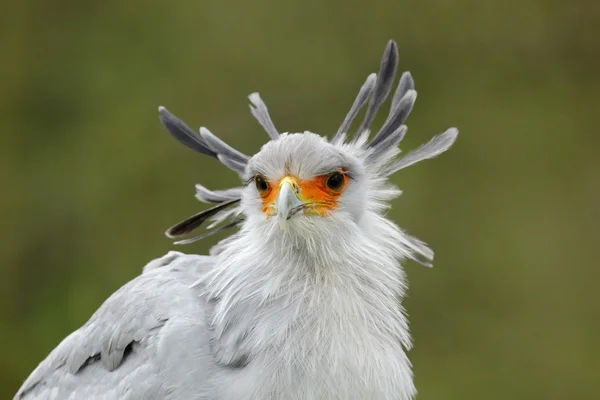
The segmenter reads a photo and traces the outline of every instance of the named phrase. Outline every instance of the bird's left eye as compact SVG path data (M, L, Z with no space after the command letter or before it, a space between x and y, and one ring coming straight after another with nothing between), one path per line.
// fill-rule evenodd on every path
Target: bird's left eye
M333 191L340 191L343 187L345 183L346 177L342 172L337 171L331 174L327 177L325 181L325 186L326 184L327 188Z

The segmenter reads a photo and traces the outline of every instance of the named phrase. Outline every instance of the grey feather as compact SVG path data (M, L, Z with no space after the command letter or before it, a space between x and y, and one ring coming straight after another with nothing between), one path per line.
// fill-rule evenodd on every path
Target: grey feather
M210 219L211 223L207 227L207 229L211 229L215 227L228 219L232 218L239 219L238 217L242 214L242 211L238 204L238 206L233 207L220 211L214 215Z
M165 107L161 106L159 108L159 117L161 122L166 129L174 138L187 147L198 152L217 158L217 153L209 148L207 144L190 128L182 121L170 112Z
M240 220L236 220L209 231L201 235L191 238L174 242L175 245L183 245L192 243L203 239L225 230L238 226L241 222Z
M279 133L275 127L272 121L267 108L260 96L259 93L256 92L251 94L248 97L251 102L250 109L253 115L268 134L273 141L279 137Z
M384 177L390 175L400 170L425 159L433 158L437 156L450 148L456 139L459 131L455 128L450 128L443 133L434 137L429 142L406 154L406 155L389 166L384 173Z
M218 154L217 157L219 161L226 166L240 175L244 175L245 174L246 164L233 159L229 158L223 154Z
M371 161L381 159L383 154L395 149L398 145L403 139L407 131L407 125L402 125L384 139L381 142L374 146L369 145L372 150L368 157L368 161Z
M407 248L411 249L411 254L410 252L409 258L425 267L433 267L432 262L434 258L434 253L425 243L418 239L410 235L403 231L403 243Z
M187 234L196 229L211 217L220 211L237 203L241 200L235 199L224 202L218 205L187 218L168 229L165 233L169 238L176 238Z
M375 146L385 139L389 135L397 129L400 125L404 123L406 119L412 110L417 96L417 92L413 90L408 90L399 102L395 104L390 114L382 127L369 144L369 148Z
M369 98L374 89L377 78L377 74L373 73L367 76L367 79L361 87L358 94L344 120L332 140L332 142L339 142L342 134L347 134L352 123Z
M199 295L199 291L188 287L199 279L213 262L213 257L180 255L165 266L149 269L114 293L82 327L63 340L36 369L24 383L14 398L23 400L44 399L156 399L193 398L205 388L209 369L216 363L211 355L206 329L202 316L207 306ZM204 366L193 375L176 373L170 357L175 357L180 365L199 365ZM188 322L190 316L200 316L193 325ZM167 369L176 374L160 375L159 371ZM162 350L160 346L167 346L168 350Z
M219 203L227 201L241 198L243 187L238 187L222 190L218 190L214 191L208 189L202 185L196 183L196 198L201 201L205 203Z
M398 51L396 43L391 39L387 44L381 64L373 94L370 99L367 111L364 119L358 131L360 133L369 128L378 110L389 94L391 90L395 75L398 62Z
M394 110L395 106L404 96L409 90L414 90L415 86L414 81L410 72L406 71L402 75L395 93L392 99L391 106L391 110Z
M246 164L250 158L250 157L244 154L233 148L217 137L213 134L205 127L201 127L199 131L201 136L212 150L218 154L222 154L223 156L241 163Z
M171 113L165 108L161 106L159 109L159 116L163 125L172 136L187 147L201 153L217 158L225 165L239 174L244 174L245 165L249 159L249 157L234 149L218 138L205 128L201 128L201 133L205 138L198 135L182 121Z

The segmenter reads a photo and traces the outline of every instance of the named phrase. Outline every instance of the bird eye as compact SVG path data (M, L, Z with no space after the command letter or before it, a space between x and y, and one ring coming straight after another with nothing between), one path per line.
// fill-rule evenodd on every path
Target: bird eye
M260 175L256 175L254 179L256 187L258 191L261 195L265 194L269 189L269 185L265 178Z
M338 191L342 189L345 183L345 175L341 172L335 172L331 174L326 178L325 184L327 188L334 191Z

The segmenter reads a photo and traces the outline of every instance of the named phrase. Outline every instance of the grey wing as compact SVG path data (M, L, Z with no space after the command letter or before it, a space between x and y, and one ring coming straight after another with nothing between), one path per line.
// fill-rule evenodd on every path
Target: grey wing
M214 359L211 355L208 335L204 319L206 304L191 285L211 266L214 258L206 256L191 256L173 252L148 264L142 274L115 292L97 311L86 324L63 340L33 372L24 383L14 399L158 399L181 398L211 399L208 375L214 368Z

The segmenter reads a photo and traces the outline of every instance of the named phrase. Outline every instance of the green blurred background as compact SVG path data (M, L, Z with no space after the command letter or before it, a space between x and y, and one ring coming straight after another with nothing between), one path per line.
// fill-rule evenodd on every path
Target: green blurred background
M419 95L403 148L412 148L452 125L462 130L454 149L441 157L400 172L392 178L406 193L396 201L390 216L410 232L428 242L436 251L436 268L430 270L409 262L406 267L411 285L407 303L416 347L411 352L421 399L589 399L600 395L600 322L598 242L600 177L598 117L600 113L600 3L596 1L444 1L318 1L286 2L271 0L237 1L20 1L2 2L0 21L0 102L1 262L0 266L1 319L0 398L10 398L29 373L63 337L84 323L108 295L139 273L144 263L176 247L162 234L165 228L204 207L193 198L195 182L217 189L237 184L237 176L211 159L188 150L168 136L158 121L157 106L163 104L194 128L204 125L246 154L256 152L268 138L249 113L247 94L260 90L280 131L312 131L329 135L337 129L367 73L376 72L387 39L398 41L401 69L412 71ZM217 240L211 239L176 250L203 253Z

